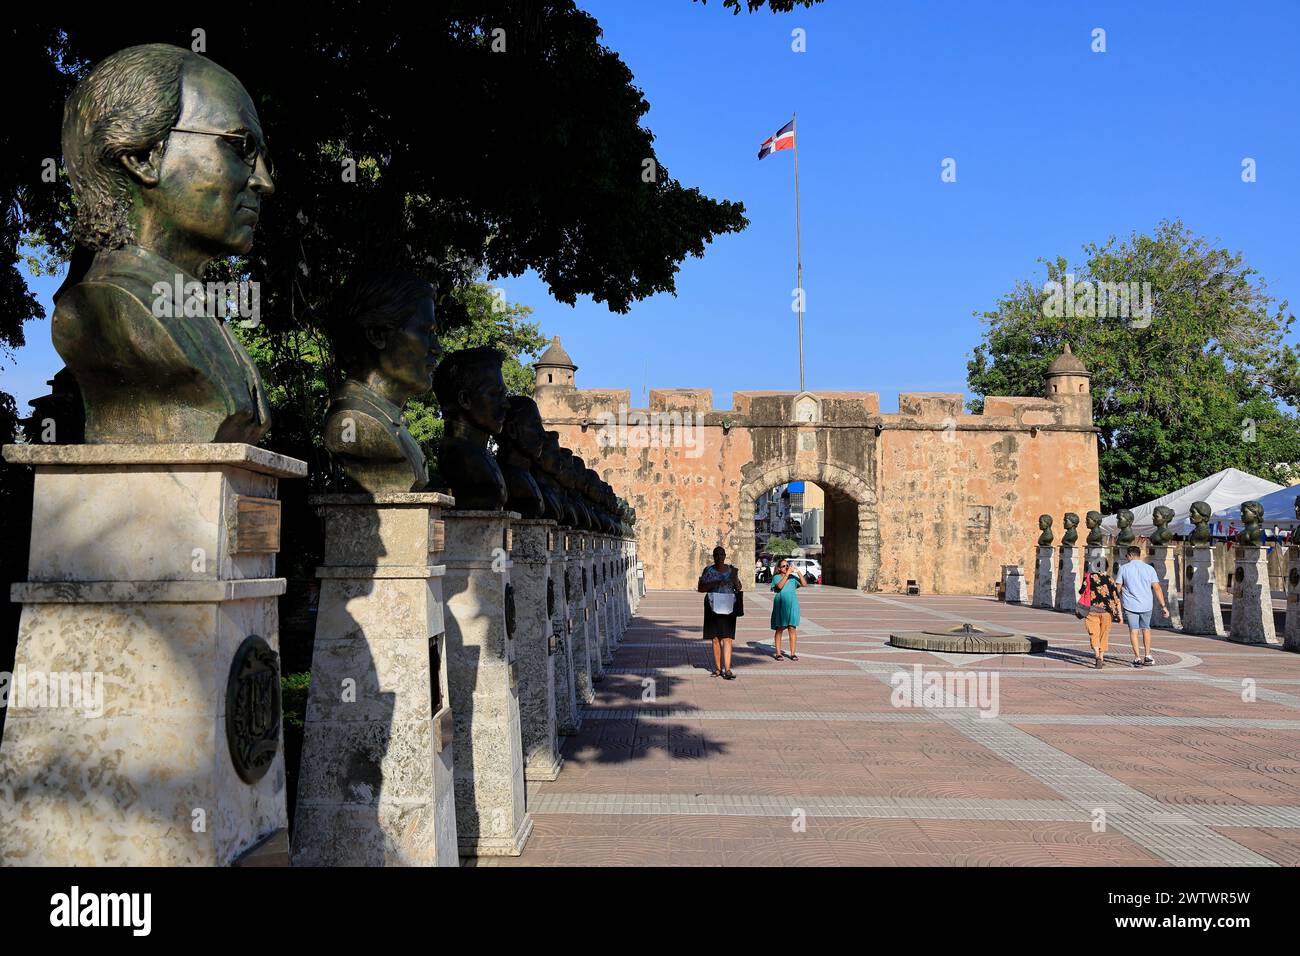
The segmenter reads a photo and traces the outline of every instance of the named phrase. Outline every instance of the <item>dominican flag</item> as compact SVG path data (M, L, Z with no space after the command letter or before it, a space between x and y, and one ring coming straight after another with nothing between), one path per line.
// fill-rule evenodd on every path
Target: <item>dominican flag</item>
M781 128L774 136L770 137L762 143L758 156L759 161L773 152L794 148L795 142L794 120Z

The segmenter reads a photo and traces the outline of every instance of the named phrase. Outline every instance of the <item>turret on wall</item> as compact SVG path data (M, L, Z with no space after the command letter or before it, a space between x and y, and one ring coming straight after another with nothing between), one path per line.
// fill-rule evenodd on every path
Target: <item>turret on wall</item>
M1062 353L1050 366L1045 377L1045 396L1063 406L1061 424L1091 426L1093 422L1090 388L1090 373L1081 361L1075 356L1067 342Z
M576 379L575 375L577 367L561 344L559 335L553 337L551 344L535 363L535 387L559 387L572 388L576 387Z

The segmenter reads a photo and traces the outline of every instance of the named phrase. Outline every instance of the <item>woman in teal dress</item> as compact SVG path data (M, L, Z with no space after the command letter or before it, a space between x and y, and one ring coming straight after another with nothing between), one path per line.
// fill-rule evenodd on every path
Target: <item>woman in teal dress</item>
M797 591L804 584L801 573L792 568L788 560L782 559L778 567L771 589L775 594L771 615L771 626L774 630L775 660L780 661L784 659L782 652L781 639L782 631L788 631L790 646L789 660L797 661L797 627L800 622L800 615Z

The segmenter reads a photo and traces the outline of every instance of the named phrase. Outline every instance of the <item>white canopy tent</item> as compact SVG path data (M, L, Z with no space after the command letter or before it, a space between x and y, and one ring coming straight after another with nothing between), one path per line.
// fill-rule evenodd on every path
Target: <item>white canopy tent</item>
M1275 525L1289 529L1300 524L1296 519L1295 502L1300 493L1300 485L1295 485L1289 488L1282 488L1271 493L1257 498L1264 507L1264 527L1271 530ZM1235 521L1240 529L1241 523L1239 503L1225 508L1222 514L1217 508L1212 521Z
M1233 468L1228 468L1162 497L1130 509L1134 515L1133 532L1138 536L1150 536L1155 526L1151 519L1152 513L1157 506L1163 505L1172 509L1176 515L1169 524L1170 530L1177 534L1188 534L1193 528L1188 516L1192 502L1205 501L1212 507L1216 519L1240 521L1239 509L1242 502L1286 490L1281 485ZM1102 523L1102 531L1114 538L1118 530L1115 516L1108 516ZM1294 522L1294 507L1288 506L1289 519Z

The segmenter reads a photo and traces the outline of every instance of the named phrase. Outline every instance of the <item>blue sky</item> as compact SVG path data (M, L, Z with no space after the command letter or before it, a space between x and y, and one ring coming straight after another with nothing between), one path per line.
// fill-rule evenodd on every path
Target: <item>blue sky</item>
M684 0L578 0L604 26L606 45L622 54L652 107L644 122L655 134L658 157L675 178L712 196L743 201L752 225L707 247L704 259L687 259L678 277L678 294L655 296L619 316L587 300L572 308L554 301L534 274L499 281L508 298L531 306L545 333L560 335L577 364L580 387L630 388L638 405L646 387L712 387L717 407L728 407L733 389L797 389L793 173L790 151L755 160L759 143L798 113L808 388L879 391L883 411L895 410L898 391L964 391L966 361L982 330L972 311L990 307L1019 278L1044 279L1038 257L1064 255L1077 262L1082 244L1153 227L1160 219L1181 217L1193 231L1243 253L1279 297L1300 305L1300 89L1293 72L1300 36L1300 3L988 3L828 1L814 11L732 17L716 0L706 8ZM27 325L28 346L0 371L0 387L26 402L59 367L45 320ZM957 182L940 182L941 162L950 156L957 162ZM1257 160L1258 182L1240 181L1244 157ZM58 280L35 280L32 285L47 305ZM806 30L806 53L790 50L795 27ZM1106 30L1106 53L1090 51L1096 27Z

